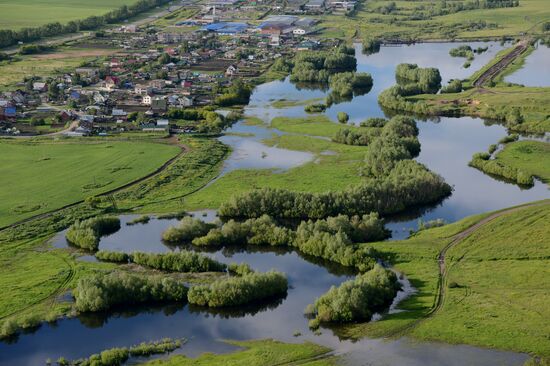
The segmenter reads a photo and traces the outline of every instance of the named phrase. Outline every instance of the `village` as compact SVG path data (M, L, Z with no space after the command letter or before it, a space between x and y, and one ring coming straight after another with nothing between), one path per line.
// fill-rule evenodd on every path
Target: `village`
M112 54L90 62L83 62L78 68L50 77L30 76L19 82L14 89L0 93L0 135L23 136L55 133L60 135L73 136L107 135L135 131L167 133L185 133L212 131L212 126L200 126L206 117L205 111L213 111L216 107L246 104L251 89L257 77L263 74L276 59L303 50L313 50L329 46L314 37L320 26L315 15L327 11L347 11L355 7L355 2L328 2L317 0L296 3L290 2L284 6L232 0L216 0L203 3L186 2L171 4L161 22L141 23L129 23L116 28L94 33L78 44L85 43L87 47L111 47ZM242 92L242 97L220 103L220 96ZM193 15L181 21L180 16L189 13ZM218 127L224 123L218 121L213 124ZM208 119L224 118L219 115ZM190 110L194 113L181 113Z

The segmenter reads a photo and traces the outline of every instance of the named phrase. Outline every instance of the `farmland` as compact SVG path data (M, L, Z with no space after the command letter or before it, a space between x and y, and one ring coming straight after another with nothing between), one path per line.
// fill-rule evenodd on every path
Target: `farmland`
M114 143L100 142L79 143L74 141L58 142L49 141L29 142L18 142L3 140L0 144L0 150L3 157L3 173L0 179L3 186L10 188L2 192L0 214L0 225L4 226L25 218L57 209L63 206L113 189L151 173L178 152L177 147L162 144L145 142L118 142Z
M63 23L66 23L73 20L82 19L90 16L101 15L109 11L124 5L131 5L136 0L97 0L93 1L75 0L21 0L17 1L5 0L0 0L0 29L19 29L27 27L34 27L49 23L53 20Z

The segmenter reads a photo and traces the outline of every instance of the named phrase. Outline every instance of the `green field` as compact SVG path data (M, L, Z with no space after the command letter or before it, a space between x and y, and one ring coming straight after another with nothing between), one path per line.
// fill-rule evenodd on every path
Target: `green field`
M434 304L438 280L438 253L454 236L488 215L486 214L472 217L438 228L422 231L408 240L377 243L373 244L376 249L380 250L397 269L408 277L418 292L401 304L400 308L408 311L391 315L378 322L347 327L343 332L351 337L412 334L416 338L466 344L525 352L545 356L550 355L549 323L544 321L549 317L550 286L546 280L550 274L550 227L546 224L550 218L550 201L543 205L525 208L506 214L487 223L449 251L446 258L449 268L447 284L456 283L453 287L448 288L442 309L429 318L411 329L406 327L426 315Z
M92 1L84 0L0 0L0 29L19 29L27 27L34 27L49 23L55 22L66 23L73 20L82 19L91 16L97 16L124 5L134 4L137 0L96 0Z
M292 365L315 366L327 366L336 365L335 357L323 358L323 355L331 351L324 347L311 343L295 344L283 343L271 340L257 340L259 341L231 342L230 343L240 347L244 347L245 350L224 355L204 354L196 358L189 358L180 355L172 357L167 360L156 360L143 364L150 366L203 366L212 365L235 366L247 365L248 366L288 366Z
M520 0L520 7L492 9L479 9L466 11L440 16L435 16L430 19L422 20L410 20L414 8L421 6L431 10L434 6L434 2L430 0L410 1L395 1L398 11L388 14L377 13L372 10L394 1L386 0L376 0L363 3L355 15L346 18L341 15L326 15L322 17L323 30L321 35L327 38L341 37L349 39L367 37L381 37L406 39L435 40L458 38L496 38L504 36L511 36L526 32L541 32L541 23L550 19L550 9L546 0ZM478 21L484 22L491 25L484 28L472 27L467 24Z
M550 144L548 143L537 141L518 141L506 145L504 149L497 154L496 159L506 165L515 168L519 169L532 175L543 181L545 183L550 184Z
M307 163L282 172L277 172L267 169L243 169L230 172L203 189L186 198L185 207L190 209L205 208L216 208L234 194L255 188L266 187L291 189L295 191L314 192L325 192L329 190L342 190L361 181L359 171L367 148L363 146L353 146L336 143L323 138L313 137L314 136L330 137L343 126L333 122L324 116L317 116L305 118L274 118L271 126L283 131L295 134L276 136L263 142L268 145L290 150L310 152L314 154L313 160ZM260 123L256 119L251 123Z
M0 225L6 225L37 214L54 210L66 205L115 188L151 173L169 159L177 154L179 148L164 144L144 142L87 142L71 140L70 142L36 141L14 141L2 140L0 144L0 153L2 157L2 172L0 183L3 187L0 197Z

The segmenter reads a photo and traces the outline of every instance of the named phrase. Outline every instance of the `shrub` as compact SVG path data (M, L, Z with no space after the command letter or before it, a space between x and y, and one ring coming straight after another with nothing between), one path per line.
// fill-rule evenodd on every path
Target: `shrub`
M343 124L346 124L349 120L349 115L345 112L338 112L337 117L338 121Z
M188 299L189 303L201 306L216 307L221 307L236 306L284 294L287 290L288 286L288 282L285 275L279 272L271 271L264 273L252 273L237 277L232 277L218 280L209 285L200 285L191 287L188 294Z
M327 107L325 104L309 104L304 107L304 111L308 113L321 113L325 111Z
M101 251L96 252L95 257L100 260L103 261L119 263L128 263L131 257L127 254L122 252L118 252L103 250L99 250Z

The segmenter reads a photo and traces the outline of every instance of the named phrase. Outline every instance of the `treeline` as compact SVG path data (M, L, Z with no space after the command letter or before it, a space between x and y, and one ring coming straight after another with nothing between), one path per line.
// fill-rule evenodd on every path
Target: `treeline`
M400 287L399 283L396 276L392 271L388 270L377 264L371 271L358 275L355 279L344 282L338 287L332 286L329 291L317 299L314 304L307 307L305 313L315 318L310 321L311 328L316 328L322 323L344 323L369 320L375 312L382 311L388 307L395 297Z
M71 21L66 24L62 24L57 22L46 24L42 26L31 28L23 28L19 30L12 30L6 29L0 30L0 48L8 47L21 42L27 43L48 37L88 30L93 30L107 24L113 24L137 15L143 12L168 3L172 0L139 0L135 3L128 6L122 6L101 16L93 16L80 20Z
M188 302L195 305L211 307L227 307L240 305L254 302L260 300L282 295L286 294L288 287L288 282L286 276L279 272L271 271L264 273L251 273L238 277L231 277L224 279L219 279L208 285L197 285L190 288L188 294Z
M447 86L442 87L441 92L442 93L458 93L462 91L463 89L463 85L461 80L457 79L454 79L449 82Z
M267 214L273 217L301 219L314 218L321 218L343 214L350 216L359 215L370 212L377 212L383 215L397 213L414 206L433 203L450 194L453 189L439 176L429 171L425 166L410 160L396 162L393 170L386 176L368 180L363 183L341 191L321 193L296 192L284 189L263 188L253 190L235 195L221 205L219 212L222 217L233 217L237 218L258 217Z
M473 157L469 164L469 165L486 173L502 177L521 185L532 186L534 185L534 177L530 174L521 170L504 164L500 161L496 159L490 159L491 155L488 153L475 153Z
M169 338L166 338L159 341L148 342L144 342L140 344L129 347L115 348L105 350L98 354L94 354L87 358L83 358L75 360L69 361L62 357L57 360L57 364L60 366L118 366L123 364L131 357L147 357L156 354L162 354L171 352L181 347L182 343L182 340L173 340Z
M181 301L186 299L187 289L182 282L176 280L170 277L162 276L143 276L119 272L113 272L106 274L98 274L80 279L74 292L75 302L76 309L81 312L94 312L107 310L118 305L128 305L152 302L158 302Z
M167 117L171 119L176 119L190 121L197 121L196 128L198 133L219 133L226 128L231 126L236 120L229 117L231 116L226 117L213 111L206 109L192 109L188 108L184 109L172 108L167 111ZM128 120L131 121L135 120L133 116L129 116ZM139 115L135 115L139 124ZM143 114L143 119L144 121L148 118Z
M72 225L69 228L66 234L66 238L68 242L83 249L94 251L98 248L100 237L107 234L114 232L120 229L120 220L116 217L96 217L85 220L77 221Z
M226 270L226 265L199 253L182 250L178 252L162 253L151 253L135 252L131 254L120 252L101 250L96 253L96 258L105 261L119 263L133 263L154 269L172 272L221 272Z
M377 131L375 130L364 128L343 128L338 130L336 134L332 137L332 141L343 144L350 145L365 146L371 143L375 139L377 135Z

